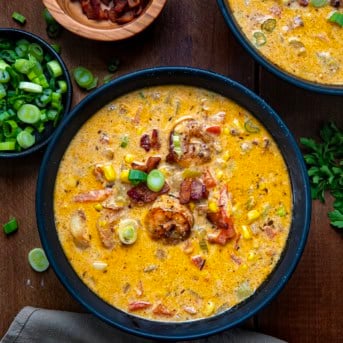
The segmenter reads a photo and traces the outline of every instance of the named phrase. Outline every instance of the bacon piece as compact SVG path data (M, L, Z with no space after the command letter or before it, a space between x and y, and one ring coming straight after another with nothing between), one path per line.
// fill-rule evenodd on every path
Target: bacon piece
M147 152L149 152L151 148L151 143L150 136L147 134L145 134L141 137L140 142L140 146Z
M130 311L136 311L141 309L145 309L151 306L152 304L150 302L142 301L135 301L130 303L129 302L128 309Z
M149 189L145 184L140 184L130 189L127 193L127 194L134 202L143 204L145 203L149 203L154 201L161 195L167 193L170 189L169 184L165 183L161 191L157 192L154 192Z
M207 238L210 243L222 245L223 246L233 237L231 232L230 231L230 230L225 229L221 229L214 233L208 234Z
M143 171L147 173L149 173L151 170L156 169L161 160L161 158L156 156L153 156L149 157L145 164L140 164L133 162L131 165L132 168L138 170Z
M308 6L309 2L308 0L298 0L296 1L300 4L299 5L304 7Z
M196 256L192 256L191 259L194 265L198 267L200 271L201 270L202 270L206 262L206 259L202 259L204 258L200 255L194 255Z
M107 6L110 4L111 0L101 0L101 2L105 4Z
M112 195L112 189L108 188L105 189L95 190L94 190L84 193L76 195L74 198L74 202L89 202L102 201L106 199L111 193Z
M125 24L131 22L134 18L135 14L134 11L128 11L123 14L123 15L118 18L117 18L116 22L119 24Z
M157 315L167 316L170 317L174 315L174 311L170 311L167 307L160 303L153 309L153 313Z
M114 6L113 4L114 11L118 14L120 14L124 12L125 8L127 5L127 0L114 0Z
M212 175L209 169L210 168L206 168L204 173L202 177L202 180L208 190L209 189L215 187L217 183L216 182L216 181Z
M205 185L199 180L190 178L186 178L181 184L180 189L180 203L182 204L186 204L190 202L192 200L197 201L202 199L206 199L208 196L208 192Z
M132 8L136 7L140 5L140 0L128 0L128 5L131 9Z
M230 256L233 261L234 262L238 265L241 265L242 261L240 258L233 254L230 255Z
M158 131L157 129L153 129L151 136L151 146L152 148L157 150L160 149L161 145L159 140Z
M273 228L273 227L269 225L265 225L263 228L264 231L270 239L273 239L275 237L276 233L276 232Z

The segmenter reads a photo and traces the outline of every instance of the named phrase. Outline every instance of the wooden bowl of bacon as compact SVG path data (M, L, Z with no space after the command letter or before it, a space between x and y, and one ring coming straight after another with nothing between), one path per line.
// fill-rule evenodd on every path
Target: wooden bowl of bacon
M142 31L152 23L158 16L162 10L167 0L43 0L43 2L53 17L64 27L68 30L80 36L90 39L101 41L115 41L125 39L133 36Z

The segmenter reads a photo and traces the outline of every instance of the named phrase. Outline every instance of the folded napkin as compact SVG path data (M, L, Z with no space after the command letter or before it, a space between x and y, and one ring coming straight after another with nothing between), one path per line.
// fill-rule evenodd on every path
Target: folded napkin
M1 343L111 343L151 343L153 341L126 334L109 326L95 317L89 314L85 314L43 309L31 307L25 307L18 313L5 336L2 338ZM278 339L255 332L238 329L233 329L224 333L216 335L206 339L197 340L192 342L205 343L280 343L285 342Z

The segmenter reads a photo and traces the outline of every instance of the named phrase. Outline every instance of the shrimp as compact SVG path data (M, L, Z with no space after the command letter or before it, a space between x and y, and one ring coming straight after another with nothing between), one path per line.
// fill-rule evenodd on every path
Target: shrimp
M107 249L111 249L114 247L115 243L115 234L114 225L119 219L119 211L115 211L115 212L109 210L105 210L101 216L98 219L96 224L99 235L102 243Z
M173 129L170 135L170 142L169 153L167 157L167 162L175 162L183 167L187 167L191 165L200 165L208 162L211 160L214 147L215 136L206 130L206 125L191 118L187 117L176 124ZM176 146L175 137L177 137L179 142L179 146Z
M72 215L70 221L70 230L76 244L80 247L85 248L89 246L89 236L86 222L86 218L85 213L81 210L76 210Z
M157 240L161 239L167 243L173 243L175 244L183 240L187 239L190 234L194 221L193 216L186 206L180 204L178 200L164 194L153 206L148 213L145 220L147 228L152 238Z

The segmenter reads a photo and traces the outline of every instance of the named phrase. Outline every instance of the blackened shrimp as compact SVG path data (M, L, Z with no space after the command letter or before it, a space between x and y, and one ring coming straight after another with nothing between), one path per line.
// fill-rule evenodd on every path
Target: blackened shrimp
M215 135L212 134L206 130L206 125L194 119L187 117L176 124L170 135L170 142L169 153L167 157L167 162L175 162L183 167L187 167L190 165L200 165L209 162L212 158L214 150Z
M193 216L186 206L180 204L178 200L168 195L163 195L153 206L146 216L146 226L152 238L157 240L161 239L167 243L175 244L183 240L187 239L190 234L194 221Z

